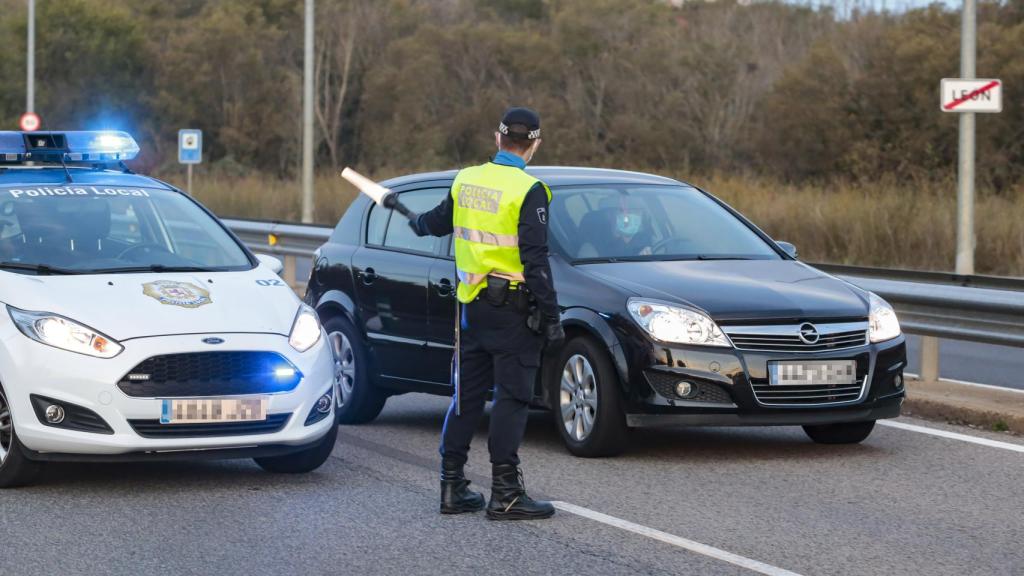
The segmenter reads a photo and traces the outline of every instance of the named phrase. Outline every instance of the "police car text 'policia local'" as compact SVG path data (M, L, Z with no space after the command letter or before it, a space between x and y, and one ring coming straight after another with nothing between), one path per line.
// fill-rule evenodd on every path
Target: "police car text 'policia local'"
M45 461L99 461L208 458L254 458L261 467L275 472L307 472L317 468L328 458L337 437L334 413L337 368L318 319L276 275L281 265L275 258L254 255L200 204L168 184L130 172L122 162L136 157L139 145L124 132L0 132L0 353L0 488L29 483Z

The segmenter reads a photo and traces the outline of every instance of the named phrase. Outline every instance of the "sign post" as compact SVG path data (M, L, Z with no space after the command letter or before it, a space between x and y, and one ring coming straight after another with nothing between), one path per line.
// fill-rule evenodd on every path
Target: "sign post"
M178 134L178 162L187 166L187 183L186 192L192 196L192 187L193 165L202 163L202 131L197 129L181 129Z

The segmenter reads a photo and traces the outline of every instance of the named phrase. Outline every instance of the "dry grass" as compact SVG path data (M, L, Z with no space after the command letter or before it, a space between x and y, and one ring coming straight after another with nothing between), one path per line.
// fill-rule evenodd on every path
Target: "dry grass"
M946 271L954 269L955 253L956 183L888 184L783 185L744 176L717 176L685 178L713 193L739 210L774 237L795 243L806 261ZM195 181L196 197L221 216L298 222L300 215L300 187L298 181L282 181L255 176L237 177L198 176ZM1024 186L1000 196L980 190L976 210L977 247L976 266L979 274L1024 276ZM355 190L336 176L324 174L317 178L316 222L333 226L355 195Z

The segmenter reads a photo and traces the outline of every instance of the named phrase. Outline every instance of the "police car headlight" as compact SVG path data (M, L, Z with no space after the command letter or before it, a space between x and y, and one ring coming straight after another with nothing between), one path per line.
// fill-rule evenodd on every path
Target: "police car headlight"
M663 342L710 346L728 347L732 345L714 321L704 314L695 310L639 299L629 299L626 306L635 321L654 338Z
M896 314L892 306L884 300L873 293L870 293L869 302L870 306L869 319L869 340L873 343L881 342L895 338L901 335L902 331Z
M316 312L304 303L299 309L292 326L289 338L290 345L296 350L303 353L317 343L321 336L321 327Z
M47 312L27 311L8 306L8 311L15 324L25 336L44 344L72 352L103 358L111 358L117 355L123 350L123 346L111 338L89 327L62 316Z

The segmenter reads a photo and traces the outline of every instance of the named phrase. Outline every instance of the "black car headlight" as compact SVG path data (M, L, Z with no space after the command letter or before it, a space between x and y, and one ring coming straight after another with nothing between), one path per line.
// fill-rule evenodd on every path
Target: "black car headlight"
M117 355L123 350L123 346L113 339L91 328L63 316L53 313L21 310L8 305L8 311L15 324L24 335L33 340L53 347L81 354L102 358L111 358Z
M896 314L892 306L884 300L873 293L869 293L870 310L869 313L869 338L870 342L875 343L881 342L895 338L901 335L902 331Z
M715 322L704 313L691 309L643 299L632 298L627 301L627 309L634 320L651 336L659 341L692 345L731 347L731 343Z

